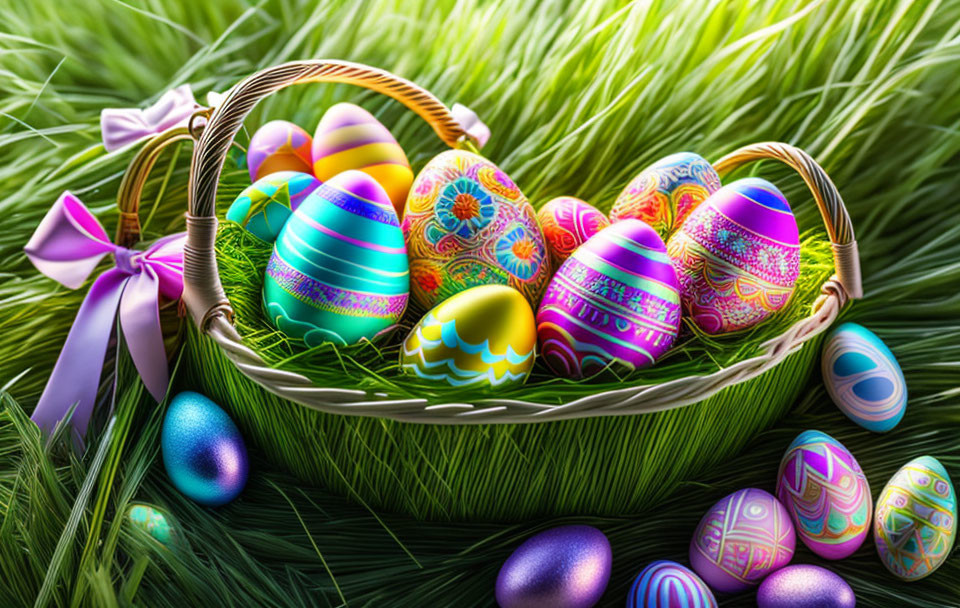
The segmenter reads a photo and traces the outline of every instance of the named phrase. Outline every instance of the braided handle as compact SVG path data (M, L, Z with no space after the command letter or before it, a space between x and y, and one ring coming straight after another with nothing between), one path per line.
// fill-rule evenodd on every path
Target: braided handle
M813 195L821 212L833 249L836 272L836 282L846 291L845 296L854 299L861 298L863 294L858 248L849 214L835 185L820 165L804 151L788 144L776 142L765 142L746 146L733 151L714 163L714 168L721 176L753 161L769 159L778 160L792 168L801 176Z

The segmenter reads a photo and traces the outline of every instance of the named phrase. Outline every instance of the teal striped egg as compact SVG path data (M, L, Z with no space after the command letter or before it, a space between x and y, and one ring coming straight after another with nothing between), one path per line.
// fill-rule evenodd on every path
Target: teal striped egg
M408 259L397 215L386 192L373 178L359 171L345 171L322 184L302 202L281 230L267 266L264 284L264 305L267 316L277 328L292 337L304 340L309 347L328 342L345 345L373 338L399 321L406 307L409 291Z

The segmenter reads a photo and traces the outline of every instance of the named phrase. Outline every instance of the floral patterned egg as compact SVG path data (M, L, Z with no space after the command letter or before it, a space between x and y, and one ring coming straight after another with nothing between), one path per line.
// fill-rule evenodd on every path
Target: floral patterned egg
M689 555L692 567L709 586L718 592L727 593L743 591L758 584L768 574L788 564L792 559L796 544L794 527L784 506L768 492L754 488L747 488L733 493L718 501L702 518L691 541Z
M956 494L949 475L938 459L928 456L921 456L907 463L890 479L878 498L874 524L874 539L881 560L890 572L904 581L915 581L930 575L945 562L954 544L956 535L957 505Z
M708 586L690 569L676 562L661 560L650 563L637 577L632 584L626 603L627 608L717 608L717 601Z
M499 285L487 285L472 288L451 296L425 315L411 331L403 343L401 351L401 366L404 371L422 378L455 386L497 386L520 382L528 375L534 364L536 339L533 313L526 299L515 289Z
M610 221L615 222L629 218L639 219L652 227L666 240L678 229L697 206L721 187L720 178L710 163L697 154L684 152L665 157L647 168L634 178L617 198L610 212Z
M875 432L886 432L895 427L904 416L907 400L906 383L902 372L893 354L877 336L863 326L853 323L844 323L836 328L828 337L823 348L821 363L823 379L829 395L841 411L860 426Z
M610 224L605 215L588 203L578 198L565 196L551 199L536 214L542 228L553 267L557 268L572 254L574 250L595 234Z
M250 141L247 153L247 162L251 181L256 181L269 174L281 171L291 171L312 174L311 137L304 129L288 121L277 120L266 123L256 131Z
M402 223L409 253L412 295L423 308L429 308L448 297L471 287L487 284L509 285L520 291L532 306L537 305L550 276L550 266L543 234L533 208L511 179L494 164L480 156L467 151L451 150L434 157L416 178L408 197Z
M798 535L813 552L827 559L842 559L852 554L861 546L869 531L872 512L872 498L867 480L857 461L847 448L830 436L819 431L809 430L799 434L786 451L779 468L776 496L787 509L793 519Z
M226 219L241 224L250 232L264 241L274 242L292 212L297 209L301 202L320 185L319 181L310 174L288 171L281 171L262 178L242 191L229 208L226 214Z
M709 334L725 333L750 327L781 308L788 302L799 274L800 254L799 235L796 220L786 199L773 184L758 178L746 178L721 188L699 206L668 242L668 251L676 266L685 310L697 327Z
M592 375L611 365L631 370L649 366L673 344L679 329L681 313L679 287L674 269L658 234L641 221L630 219L612 225L600 231L575 251L559 269L550 283L537 314L537 329L542 357L557 375L576 378Z

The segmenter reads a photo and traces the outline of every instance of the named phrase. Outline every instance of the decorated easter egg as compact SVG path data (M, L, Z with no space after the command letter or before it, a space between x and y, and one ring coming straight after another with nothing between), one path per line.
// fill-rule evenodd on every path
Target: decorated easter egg
M256 131L250 141L247 153L247 162L251 181L256 181L269 174L282 171L290 171L312 174L311 137L304 129L288 121L276 120L267 123Z
M824 345L821 360L822 374L827 391L840 410L860 426L875 432L886 432L895 427L904 415L907 399L906 383L900 367L891 351L876 335L864 327L854 323L844 323L835 329L828 337Z
M127 520L132 527L144 533L155 540L164 545L171 546L175 545L178 538L178 532L166 515L161 510L150 505L142 504L132 504L127 511Z
M800 433L787 449L780 464L777 485L777 496L790 513L799 536L813 552L827 559L842 559L854 553L862 544L869 530L872 511L872 498L867 480L855 458L845 446L825 433L813 430Z
M329 108L323 116L315 132L312 147L314 175L323 182L346 170L359 170L373 177L386 191L398 215L402 214L407 195L413 180L413 174L405 154L388 129L372 115L361 107L347 103L339 103Z
M855 608L856 598L853 591L843 578L829 570L815 565L799 564L785 567L767 577L760 585L757 595L757 608Z
M696 208L668 242L668 251L676 266L685 310L697 327L710 335L749 328L788 303L799 273L800 249L797 223L787 200L773 184L759 178L746 178L723 187Z
M609 220L599 211L588 203L578 198L564 196L550 200L537 212L537 217L543 231L553 267L556 268L572 254L574 250L595 234L610 224Z
M670 561L662 560L650 563L634 580L628 595L626 604L627 608L717 608L717 601L708 586L692 571L683 565Z
M170 480L178 490L201 505L216 506L230 502L242 491L247 481L248 465L245 443L237 428L226 412L205 396L188 390L178 394L169 404L161 430L161 447L163 463Z
M373 338L399 321L408 302L409 280L406 252L396 213L383 188L367 174L356 171L347 171L322 184L304 200L283 227L267 266L264 284L264 305L268 319L279 329L291 337L303 339L309 347L330 341L342 345Z
M550 276L550 266L544 238L533 208L511 179L491 162L478 155L466 151L451 150L434 157L416 178L407 200L403 221L403 228L409 252L412 296L426 309L446 298L471 287L487 284L509 285L520 291L533 307L537 304Z
M550 529L533 536L516 549L503 565L497 577L495 596L500 608L588 608L597 604L606 588L611 573L612 557L611 547L605 535L594 527L583 525L568 525Z
M522 381L532 369L535 358L536 333L533 312L524 297L515 289L499 285L477 286L459 293L442 302L423 317L404 340L401 351L401 367L405 371L423 378L446 383L453 386L475 385L482 386L498 386Z
M226 219L242 224L249 232L266 241L273 243L292 212L299 206L302 201L320 185L319 181L310 174L288 171L281 171L263 177L242 191L229 208L226 214Z
M678 281L663 242L655 231L641 221L629 219L612 225L600 231L575 251L559 269L550 283L537 313L537 330L541 354L553 371L561 376L577 378L591 375L611 365L629 370L649 366L673 344L679 329L681 312Z
M956 537L957 503L955 491L948 473L938 460L929 456L921 456L907 463L890 479L878 498L874 523L874 539L881 561L897 577L906 581L919 580L931 574L945 562L952 548Z
M721 187L720 178L710 163L697 154L685 152L667 156L645 169L630 182L617 198L610 212L610 221L615 222L629 218L638 219L653 227L665 240L681 225L698 205Z
M754 488L747 488L733 493L718 501L702 518L690 543L689 556L692 568L714 590L725 593L742 591L758 584L764 577L789 563L795 551L795 536L794 527L784 506L768 492Z

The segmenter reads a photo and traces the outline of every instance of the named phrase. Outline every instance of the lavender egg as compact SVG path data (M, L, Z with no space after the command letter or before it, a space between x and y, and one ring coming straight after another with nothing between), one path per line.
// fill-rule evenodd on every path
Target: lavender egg
M256 131L250 141L247 154L247 162L251 181L256 181L269 174L281 171L293 171L312 175L312 139L306 131L297 125L284 120L274 120L265 124Z
M671 561L661 560L649 564L635 579L627 598L626 608L717 608L716 599L708 587L693 571L682 565Z
M855 594L843 578L827 569L813 565L800 564L786 567L768 576L759 587L757 598L758 608L854 608L856 604Z
M205 396L191 391L180 392L171 402L164 419L161 434L161 449L164 466L173 485L181 492L198 503L209 506L218 506L232 501L244 489L248 474L248 465L246 448L241 434L226 412Z
M500 608L588 608L597 604L605 590L611 574L612 554L609 542L605 535L594 527L582 525L570 525L550 529L533 536L516 549L503 565L497 577L495 596Z

